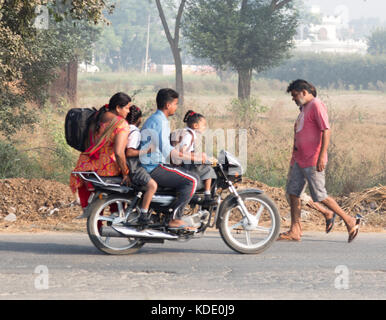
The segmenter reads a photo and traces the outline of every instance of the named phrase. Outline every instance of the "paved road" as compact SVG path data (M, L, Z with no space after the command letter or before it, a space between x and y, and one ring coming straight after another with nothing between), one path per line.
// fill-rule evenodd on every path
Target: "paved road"
M235 253L224 244L217 233L209 233L203 238L184 243L168 242L164 244L147 244L137 254L128 256L114 256L104 255L95 249L85 234L73 233L0 234L0 299L194 299L369 299L386 299L386 234L370 234L360 233L357 240L350 244L346 243L347 235L343 233L335 233L329 234L306 232L301 243L277 242L264 253L257 255L243 255Z

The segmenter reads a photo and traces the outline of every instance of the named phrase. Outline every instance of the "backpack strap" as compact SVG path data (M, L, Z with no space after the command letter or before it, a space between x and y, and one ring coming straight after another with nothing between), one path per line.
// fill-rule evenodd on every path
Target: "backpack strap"
M131 135L136 132L140 135L140 131L139 128L135 127L132 131L131 129L128 136L128 141L129 143L130 137ZM138 151L139 147L139 145L137 148ZM127 147L128 145L128 144L127 142Z
M114 131L117 126L122 124L126 120L122 118L117 117L113 118L110 123L107 127L103 133L96 142L96 143L93 144L83 153L88 155L91 157L98 151L102 148L105 143ZM92 136L93 140L95 139L94 135L93 137Z
M183 131L187 131L192 137L191 141L188 147L189 148L191 148L194 142L194 132L193 134L192 130L187 129L183 129ZM180 139L179 143L181 143L184 136L185 135L181 135L181 139Z

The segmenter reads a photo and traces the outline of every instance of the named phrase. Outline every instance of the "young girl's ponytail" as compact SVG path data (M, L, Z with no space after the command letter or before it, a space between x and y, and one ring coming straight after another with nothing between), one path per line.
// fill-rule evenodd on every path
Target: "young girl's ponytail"
M133 105L130 107L130 111L127 116L126 119L127 120L129 124L136 124L138 120L138 119L142 117L142 113L141 109L136 106L137 105Z
M184 119L183 120L184 123L187 123L188 127L190 127L194 124L199 122L204 116L200 114L193 111L194 110L189 110L185 115Z

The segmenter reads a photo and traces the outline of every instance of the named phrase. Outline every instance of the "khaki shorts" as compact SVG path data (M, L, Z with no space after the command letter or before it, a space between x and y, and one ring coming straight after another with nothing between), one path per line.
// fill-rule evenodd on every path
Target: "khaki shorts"
M308 182L309 187L312 199L315 202L320 202L326 199L328 196L325 186L325 171L318 172L315 167L300 168L296 161L294 165L290 171L289 176L286 192L290 195L294 195L300 198L304 190L307 183Z
M311 200L312 202L312 198L307 194L305 190L307 187L307 183L306 183L302 191L300 196L300 200L301 200L303 204L307 205ZM289 195L287 192L289 181L289 179L292 167L291 166L288 172L287 180L285 189L286 191L285 196L287 201L289 205L291 204Z

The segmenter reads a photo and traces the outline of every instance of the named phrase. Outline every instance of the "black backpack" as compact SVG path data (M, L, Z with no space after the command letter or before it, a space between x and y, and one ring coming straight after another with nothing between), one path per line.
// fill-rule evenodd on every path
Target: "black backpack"
M89 130L91 122L95 118L98 111L94 108L73 108L68 111L65 120L65 137L68 144L69 145L79 151L83 152L87 149L89 134Z

